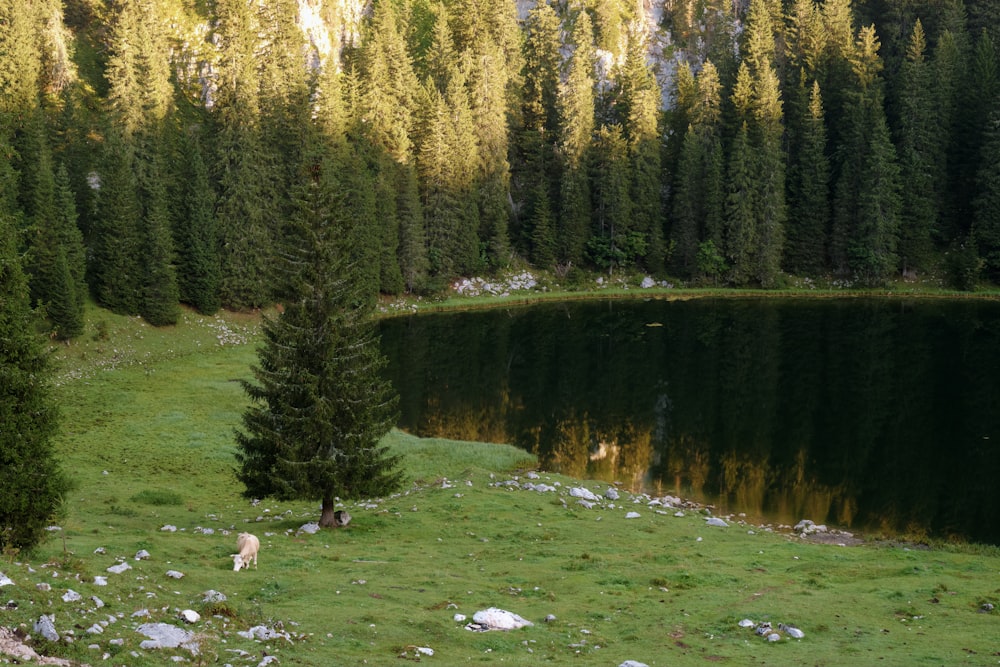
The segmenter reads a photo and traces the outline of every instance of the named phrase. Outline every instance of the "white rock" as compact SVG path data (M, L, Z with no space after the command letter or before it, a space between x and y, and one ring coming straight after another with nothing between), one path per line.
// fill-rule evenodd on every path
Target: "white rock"
M203 595L202 603L211 603L224 602L227 600L227 596L222 593L218 591L212 590L207 590Z
M467 618L464 614L456 613L453 618L455 622L464 622Z
M0 571L0 587L5 586L15 585L13 580L6 575Z
M756 626L755 622L749 619L743 619L739 622L739 626L743 628L751 628Z
M147 623L139 626L136 631L150 639L141 643L140 647L144 649L167 648L176 648L189 643L194 637L193 633L166 623Z
M279 638L283 638L291 642L291 636L287 633L281 632L271 628L261 625L251 627L248 631L240 631L236 634L248 639L255 639L264 641Z
M318 522L310 522L300 526L297 532L300 534L313 534L317 533L320 529Z
M54 614L50 615L43 615L33 624L33 631L43 636L46 640L55 642L59 640L59 636L55 629L54 620Z
M581 498L588 501L597 502L601 499L589 490L583 487L574 487L570 489L570 494L572 497Z
M626 519L632 519L639 518L642 516L637 512L631 511L633 512L628 512L625 516Z
M187 623L191 624L196 623L201 619L200 614L193 610L189 609L184 609L186 610L181 611L179 615L180 618Z
M104 547L99 547L95 549L93 553L96 554L101 555L106 554L106 548Z
M141 609L132 613L131 616L134 618L140 617L145 618L150 617L150 613L148 609Z
M36 584L37 590L41 591L46 592L51 590L51 585L46 582L40 582Z
M271 664L279 662L277 656L271 655L267 655L258 663L257 667L266 667Z
M706 519L706 525L720 527L728 527L729 524L722 519L717 517L710 517Z
M804 632L798 628L789 625L783 624L779 624L778 627L779 630L786 633L790 638L800 639L804 637Z
M180 579L186 575L178 571L174 570L169 570L165 573L169 578Z
M105 606L105 604L101 599L96 596L91 596L90 598L93 603L94 603L95 607L99 609Z
M173 525L168 524L161 527L160 531L171 532L175 532L177 531L177 527Z
M621 664L617 667L649 667L644 663L632 660L627 660Z
M71 589L68 589L62 596L62 600L65 602L74 602L82 599L82 595Z
M485 610L477 611L473 617L473 621L478 624L486 626L491 629L506 630L518 629L524 627L531 626L534 624L516 614L502 609L492 607Z
M779 634L775 633L770 633L766 638L768 642L775 642L780 641L781 638Z
M85 631L89 634L101 634L104 632L104 628L99 624L96 623Z
M119 574L123 573L128 570L132 569L130 565L126 562L122 562L113 566L108 567L106 571L115 574Z
M428 647L416 647L416 651L421 654L430 656L434 656L434 650Z
M150 559L151 555L147 550L143 549L138 551L135 555L135 560L145 560Z
M107 577L102 575L98 575L94 577L94 584L98 586L106 586L108 582L107 581Z
M617 490L613 487L610 487L604 491L604 497L610 500L618 500L620 496Z

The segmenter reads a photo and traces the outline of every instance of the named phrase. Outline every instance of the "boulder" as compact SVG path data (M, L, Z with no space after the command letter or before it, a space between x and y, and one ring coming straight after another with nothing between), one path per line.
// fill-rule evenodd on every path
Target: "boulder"
M570 489L570 495L573 497L580 498L587 501L594 502L599 502L600 498L589 490L583 487L574 487Z
M182 629L173 625L162 623L146 623L139 626L136 631L150 639L141 642L140 647L144 649L169 648L186 647L194 639L194 633Z
M43 615L33 624L33 631L39 634L47 640L54 642L59 641L60 637L55 629L54 618L54 614L50 615Z
M532 623L514 613L504 610L492 607L487 609L476 612L473 617L473 621L470 625L480 626L468 629L476 630L480 629L493 630L511 630L534 625Z

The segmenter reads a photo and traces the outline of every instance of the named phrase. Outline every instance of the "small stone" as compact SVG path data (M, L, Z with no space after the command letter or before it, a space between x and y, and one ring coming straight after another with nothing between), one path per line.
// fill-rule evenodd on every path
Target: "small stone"
M710 526L721 527L727 527L730 525L722 519L717 517L709 517L706 521L706 525Z
M107 577L102 575L96 575L94 578L94 584L98 586L106 586L108 582L107 581Z
M634 512L628 512L625 516L626 519L632 519L639 518L642 516L637 512L632 511Z
M224 602L228 599L224 594L218 591L212 590L207 590L203 595L203 603L215 603Z
M65 602L73 602L81 600L82 596L78 593L72 589L68 589L67 592L62 595L62 600Z
M756 624L755 622L749 619L743 619L739 622L739 626L743 628L750 628L755 626Z
M201 619L200 614L190 609L186 609L181 611L179 615L180 618L187 623L191 624L196 623Z
M777 633L771 633L765 638L769 642L776 642L780 640L781 636Z
M99 609L105 606L105 604L101 599L96 596L91 596L91 600L95 605L95 607Z
M299 534L309 534L311 535L317 533L320 529L318 522L311 522L301 525L297 532Z
M94 624L85 631L89 634L101 634L104 632L104 628L99 624Z
M617 490L613 487L609 487L604 493L604 497L610 500L618 500L620 496Z
M33 624L33 631L43 636L46 640L54 642L59 641L59 636L55 629L54 620L54 614L50 615L43 615Z
M126 562L122 562L110 567L108 567L106 571L115 574L119 574L123 573L128 570L132 569L130 565Z
M549 623L553 622L557 620L556 616L552 614L548 614L544 619L545 623Z
M134 557L136 561L150 559L151 555L147 550L143 549L137 552Z
M465 621L467 617L463 614L457 613L455 614L454 615L453 620L460 623Z
M644 663L633 660L626 660L617 667L649 667Z
M803 631L796 627L784 624L779 624L778 629L786 634L791 638L800 639L804 637Z
M41 582L36 584L36 588L40 591L46 592L51 590L51 585L46 582Z
M166 576L176 579L182 579L185 575L179 571L173 570L169 570L166 572Z
M106 548L104 547L99 547L95 549L93 553L95 554L102 555L106 554Z
M163 526L160 530L166 532L175 532L177 531L177 527L173 525L168 524Z

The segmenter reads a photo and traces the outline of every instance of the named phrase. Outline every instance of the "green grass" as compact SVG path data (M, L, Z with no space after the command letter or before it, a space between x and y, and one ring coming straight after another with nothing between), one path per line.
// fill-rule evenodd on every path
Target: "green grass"
M226 314L210 319L188 314L178 326L160 330L94 310L90 322L106 321L104 337L89 335L57 351L64 428L55 446L76 484L60 527L35 553L0 559L0 570L16 582L0 592L18 608L4 611L0 623L29 631L41 613L55 614L56 630L75 633L73 643L35 644L39 651L95 665L171 665L176 655L196 664L257 665L266 651L285 665L398 665L417 658L431 665L616 665L630 658L652 665L755 664L790 665L996 665L998 613L979 613L983 602L1000 603L1000 550L974 545L928 548L872 542L856 548L820 545L736 523L727 528L706 527L703 513L661 514L629 498L590 511L576 504L567 489L581 483L600 493L607 485L540 472L542 482L558 486L558 492L541 493L497 485L535 466L531 456L507 445L420 439L394 430L386 442L405 458L406 491L389 498L344 502L354 521L345 529L298 535L299 526L318 519L318 503L244 500L233 474L234 431L246 402L239 384L255 361L251 317ZM142 621L174 623L185 607L199 611L200 656L181 649L142 650L135 627ZM472 633L453 619L494 605L534 621L535 626L514 632ZM737 625L743 617L798 624L806 638L769 644ZM261 538L260 568L234 573L230 557L240 530L250 530ZM282 628L293 640L255 641L236 634L258 624ZM133 568L118 576L105 571L120 557ZM226 602L202 602L210 588L225 593ZM101 634L88 635L86 629L114 617ZM61 600L68 588L84 596L78 603ZM133 560L140 548L151 552L150 560ZM436 653L420 657L414 647L429 647ZM169 569L185 573L179 581L165 576ZM107 587L94 584L97 575L108 577ZM146 608L149 619L131 617ZM106 605L96 610L93 595Z

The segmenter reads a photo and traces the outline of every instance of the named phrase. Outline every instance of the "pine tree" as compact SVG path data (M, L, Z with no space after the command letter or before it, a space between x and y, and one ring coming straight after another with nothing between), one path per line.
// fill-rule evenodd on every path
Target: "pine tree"
M375 339L370 306L351 278L353 267L345 258L341 240L352 218L341 197L345 185L338 182L337 167L319 158L307 167L293 197L296 206L283 234L277 292L285 311L263 323L264 343L258 354L260 364L252 369L256 381L243 384L252 402L243 417L243 429L237 433L238 476L248 497L273 497L279 499L321 499L320 527L334 526L334 499L380 496L396 490L401 484L400 460L379 443L394 422L398 397L380 373L385 362Z
M184 185L182 198L183 204L175 232L177 251L177 274L179 299L203 314L212 314L222 307L219 294L220 274L217 225L214 215L215 197L197 130L193 129L184 137L183 151L185 171L181 180Z
M646 269L653 272L662 271L665 257L662 200L663 182L659 121L660 89L645 60L646 35L635 27L630 33L626 56L620 77L616 104L628 146L630 169L631 230L641 236L645 247L641 259Z
M727 187L724 218L724 253L730 264L729 280L737 285L746 285L752 280L754 273L753 259L757 241L756 236L754 203L755 177L749 127L749 115L752 102L752 82L749 68L744 61L740 66L732 99L740 125L729 149L726 179Z
M973 227L973 235L979 255L983 259L985 275L993 282L1000 282L1000 111L995 111L992 115L993 130L989 135L982 153L982 163L977 180L977 195L973 203L974 218Z
M881 72L882 64L878 54L879 43L873 25L860 31L853 63L855 80L851 92L853 102L838 149L840 172L835 188L833 230L831 241L831 255L835 269L851 274L865 284L875 285L884 282L896 268L900 204L898 167L895 150L890 138L883 105Z
M698 273L698 251L702 242L711 241L716 248L723 248L722 221L723 211L722 178L724 165L721 139L720 84L715 66L709 60L704 65L696 81L691 106L686 115L691 120L683 137L676 174L673 203L673 222L671 230L671 239L673 243L673 268L680 276L693 277Z
M38 122L32 123L37 164L35 170L36 180L31 206L27 212L32 221L28 230L28 268L32 302L43 306L55 336L64 341L82 334L84 305L86 293L85 272L85 252L80 232L76 224L76 213L65 169L60 165L59 172L54 172L51 153L44 138L39 115Z
M98 211L91 230L89 280L97 303L117 314L138 315L141 300L140 288L142 275L140 258L142 245L139 224L143 211L138 196L138 183L136 173L135 147L122 132L112 129L107 136L103 153L100 186L97 205Z
M799 123L798 139L789 172L789 198L790 210L785 249L785 259L787 270L807 275L818 275L825 266L827 238L830 215L829 205L830 175L825 117L819 83L814 80L811 90L808 107L805 111L805 116Z
M917 18L900 74L900 125L898 145L902 182L906 195L901 204L899 252L904 271L913 268L923 271L929 269L932 259L932 233L937 224L940 207L937 195L938 179L946 177L943 168L944 152L939 117L935 110L934 89L931 73L924 56L926 44L921 21Z
M218 76L219 87L210 107L216 119L216 155L214 162L218 193L216 216L219 238L221 276L220 295L223 306L236 309L259 308L271 302L269 269L272 264L275 213L270 188L273 178L270 156L265 149L261 125L260 80L256 59L257 39L260 30L258 17L248 4L239 0L220 0L217 4L217 34L221 49Z
M514 201L523 202L523 213L514 219L513 238L522 249L533 249L531 238L534 234L533 220L551 221L551 203L558 190L558 164L555 158L555 145L558 138L558 117L557 104L561 61L559 36L560 26L555 10L542 1L529 12L525 25L523 89L520 113L520 127L516 132L516 144L513 148L511 187ZM536 215L537 209L548 207L547 213Z
M580 265L584 257L584 249L589 236L591 210L588 163L595 125L593 32L589 15L584 11L580 11L574 23L571 40L574 46L573 52L568 61L566 81L560 85L557 103L560 123L558 145L561 172L557 227L558 260L565 266Z
M179 301L179 290L173 262L173 248L166 196L166 190L159 159L149 167L147 184L145 222L141 241L143 261L142 294L139 311L143 318L154 326L163 326L176 324L180 316Z
M642 236L629 231L630 201L628 194L628 171L627 146L619 125L610 125L599 128L595 141L591 180L591 189L594 198L593 233L587 245L590 261L599 268L610 273L632 265L636 257L645 251Z
M58 427L56 405L49 392L49 375L48 358L34 330L26 280L20 265L17 249L15 175L5 158L0 163L0 422L4 425L0 432L0 551L31 549L43 539L46 527L60 510L71 484L59 466L51 440ZM0 131L0 155L9 155L9 143Z

